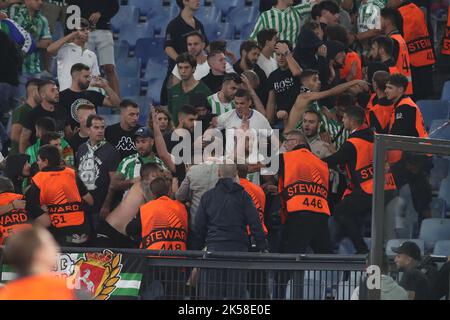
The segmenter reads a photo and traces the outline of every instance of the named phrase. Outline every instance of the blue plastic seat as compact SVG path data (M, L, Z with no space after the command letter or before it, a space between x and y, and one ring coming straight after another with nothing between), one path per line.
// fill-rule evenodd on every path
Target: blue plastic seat
M437 241L433 250L433 254L436 255L450 256L450 240L440 240L442 241Z
M239 58L240 56L240 47L243 41L241 40L232 40L227 42L227 49L232 52Z
M221 18L221 11L217 8L214 6L201 6L199 10L195 13L196 18L200 20L203 23L210 22L214 22L219 23Z
M107 114L109 115L105 115L101 116L105 119L105 125L108 126L106 127L111 126L120 122L120 114Z
M432 218L445 218L446 210L446 203L444 199L438 198L433 198L431 204L430 204L432 216Z
M214 6L220 10L222 14L222 15L226 17L231 10L239 6L241 7L244 6L245 2L244 4L245 1L239 0L213 0L213 2Z
M425 250L425 244L423 240L419 239L392 239L387 242L386 247L386 255L390 256L394 256L397 254L392 251L392 248L396 248L401 246L404 242L408 241L413 242L417 244L420 250L422 255L424 254Z
M436 119L449 119L449 102L440 100L418 100L417 104L423 116L425 126L428 131L432 121Z
M128 0L128 5L131 5L136 7L139 11L140 16L147 16L151 15L156 16L161 9L162 9L163 5L162 1L158 0L159 1L152 0L154 1L144 0Z
M127 41L116 41L114 44L114 52L116 62L117 60L127 58L129 55L129 45Z
M120 88L121 96L139 96L140 94L140 81L138 77L122 77L120 80Z
M212 41L220 39L233 39L234 37L234 26L233 26L229 23L206 23L208 24L204 24L205 32L207 37L209 41Z
M259 9L255 7L239 7L230 11L230 12L227 16L227 21L231 24L235 26L236 30L240 30L245 26L255 21L257 18L259 14Z
M163 77L162 79L153 79L149 81L148 86L147 93L147 97L152 99L155 106L159 105L160 101L160 99L161 89L164 82L164 81Z
M444 84L442 91L441 100L450 101L450 81L446 81Z
M121 30L119 34L119 40L129 42L130 46L134 47L139 39L145 38L152 37L154 33L153 26L148 23L142 23L144 24L130 25L124 26Z
M450 219L444 219L431 218L425 219L422 222L419 235L419 239L425 240L425 248L427 251L433 247L437 241L444 240L450 240Z
M167 67L166 65L161 63L152 61L148 61L146 66L144 78L145 80L160 79L164 79L166 75Z
M177 16L179 12L179 10L178 6L172 6L174 5L170 6L164 6L160 9L156 15L151 11L148 12L147 17L147 21L153 28L155 33L158 34L165 32L165 30L170 20Z
M249 39L251 34L254 29L255 24L254 23L250 23L242 27L242 29L240 29L240 39L245 40Z
M141 59L144 64L151 58L155 61L162 63L168 58L164 50L164 46L165 38L141 38L136 43L135 52L135 56Z
M118 12L111 20L112 31L116 33L120 31L123 26L130 25L134 25L138 23L139 21L139 11L135 6L131 6L130 5L126 6L120 6L120 8Z
M117 60L116 63L116 67L117 73L120 78L125 77L135 77L140 78L140 73L141 63L139 58L132 57L130 58L126 58Z

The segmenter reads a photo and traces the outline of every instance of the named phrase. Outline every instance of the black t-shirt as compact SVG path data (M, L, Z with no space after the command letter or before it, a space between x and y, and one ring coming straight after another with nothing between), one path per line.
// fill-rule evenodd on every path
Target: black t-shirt
M277 109L278 111L283 110L287 111L289 113L293 106L300 91L301 86L298 78L294 77L289 69L285 70L278 68L269 75L268 82L270 85L270 90L273 90L275 94Z
M87 189L94 199L93 211L96 215L102 207L109 189L110 179L109 172L115 172L120 162L120 157L118 152L111 144L106 143L101 147L91 153L86 142L80 146L76 155L76 162L78 170L78 175L85 185Z
M203 25L198 19L194 17L195 23L195 28L186 23L180 14L170 22L167 26L166 31L165 44L165 48L172 47L179 54L187 52L186 35L187 34L193 31L199 31L205 38L205 42L207 46L208 43L204 29ZM169 58L169 70L172 70L175 65L175 61Z
M414 268L414 269L409 270L404 273L401 280L398 284L402 287L407 291L413 291L415 294L414 300L426 300L430 299L430 290L428 281L425 275L419 270Z
M226 75L213 75L211 71L210 70L209 74L202 78L201 81L209 88L212 93L215 93L221 90L223 81L225 76Z
M104 101L105 97L104 95L96 91L91 91L91 90L79 92L74 92L69 88L61 92L59 97L60 101L60 105L64 108L68 116L68 122L72 128L79 127L79 123L73 118L75 110L72 110L72 106L75 106L77 100L82 99L87 100L96 106L96 110L100 106L102 106Z
M67 114L64 108L60 105L56 105L53 112L44 109L41 105L38 105L28 113L24 116L23 127L33 132L32 133L30 141L33 145L35 143L36 139L35 125L37 120L41 118L47 117L51 118L55 120L56 127L56 131L62 135L64 134L64 130L66 126L67 120Z
M75 153L77 152L79 147L84 143L88 141L89 137L83 138L80 137L79 133L75 133L68 141L69 145L70 145L74 152Z
M106 140L118 150L120 154L120 158L122 159L136 153L136 147L134 141L134 135L138 127L136 127L129 131L126 131L121 128L120 123L107 127L105 131L105 136Z

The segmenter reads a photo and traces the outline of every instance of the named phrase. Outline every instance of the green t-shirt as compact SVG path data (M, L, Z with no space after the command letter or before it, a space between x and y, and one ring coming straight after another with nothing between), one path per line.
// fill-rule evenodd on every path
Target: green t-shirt
M190 103L190 99L192 95L199 94L203 94L207 97L211 94L210 90L203 82L199 81L198 85L189 92L184 92L180 83L174 86L168 90L168 106L172 116L173 122L178 126L178 113L181 108L185 105Z
M32 110L32 107L25 103L14 110L12 114L12 125L17 124L19 124L23 126L24 119L28 113ZM10 150L10 154L18 154L19 152L19 146L17 142L12 141Z
M164 162L158 157L153 155L149 157L142 157L137 153L125 158L121 161L117 169L116 173L124 176L126 180L130 180L140 176L140 169L143 164L151 163L155 163L159 165L164 168L165 168Z

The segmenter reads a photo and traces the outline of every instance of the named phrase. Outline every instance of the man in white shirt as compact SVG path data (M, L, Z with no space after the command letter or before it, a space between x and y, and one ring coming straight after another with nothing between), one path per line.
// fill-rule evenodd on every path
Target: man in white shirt
M57 55L57 74L60 91L63 91L71 87L72 79L70 71L74 64L81 63L89 67L93 76L99 76L100 74L97 57L94 52L86 48L86 45L89 39L90 27L89 29L90 24L86 19L80 18L80 28L66 36L51 44L47 49L48 52L54 56Z
M219 116L217 120L217 130L226 130L226 156L231 159L241 159L243 156L248 164L260 164L268 154L267 151L267 141L269 137L273 148L277 148L279 142L270 125L266 117L256 110L250 108L252 105L252 99L249 92L244 89L238 89L235 95L235 109L227 112ZM251 175L248 179L255 184L260 184L260 172L258 171ZM245 139L245 150L241 150L243 136ZM237 139L237 145L234 143Z
M273 29L264 29L257 33L257 42L261 49L261 53L259 56L257 63L259 66L265 73L268 78L271 73L278 68L277 63L274 57L275 50L275 46L278 39L277 34L278 34L277 30Z

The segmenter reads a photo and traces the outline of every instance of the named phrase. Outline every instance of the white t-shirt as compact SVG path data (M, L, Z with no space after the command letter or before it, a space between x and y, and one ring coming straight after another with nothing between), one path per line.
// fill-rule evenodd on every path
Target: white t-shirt
M198 81L199 81L204 77L209 74L210 70L210 66L206 60L203 64L198 64L194 73L194 79ZM173 74L177 79L181 80L177 66L175 66L172 72L172 76ZM227 62L226 67L226 73L233 73L235 72L232 66Z
M71 87L72 81L70 71L73 65L77 63L82 63L88 66L91 70L92 76L99 76L100 72L98 64L98 60L96 54L92 51L88 49L84 49L81 47L73 43L67 43L62 46L58 52L56 59L57 59L57 74L59 85L59 90L62 91Z
M366 3L361 4L358 13L358 18L357 22L358 32L360 33L375 29L381 29L381 11L384 7L383 1L375 0L367 0Z
M260 54L258 59L257 62L258 66L264 71L267 77L268 78L270 74L278 68L278 66L276 60L272 57L271 56L268 60L263 54Z

